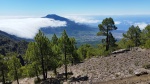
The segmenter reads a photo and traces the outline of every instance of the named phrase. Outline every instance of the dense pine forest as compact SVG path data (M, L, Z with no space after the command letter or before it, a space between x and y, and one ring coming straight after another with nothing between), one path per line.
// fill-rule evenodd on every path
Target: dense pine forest
M39 29L39 31L34 38L34 40L29 42L21 40L17 40L12 38L6 37L8 36L2 35L0 37L0 81L4 83L2 84L10 83L16 79L18 84L19 84L19 80L18 79L29 77L36 77L35 83L42 82L40 81L45 81L48 77L47 78L48 71L53 71L54 74L56 78L54 79L61 81L68 80L70 76L67 69L67 65L75 65L80 63L87 59L89 59L92 57L108 56L108 55L112 54L113 51L120 49L130 49L134 47L139 47L149 49L150 47L150 25L148 25L142 30L137 26L132 25L125 34L124 32L123 34L123 38L118 41L115 38L111 32L117 30L117 28L112 18L107 18L102 21L102 23L98 25L99 31L97 31L97 36L102 36L106 39L99 39L102 41L96 47L89 44L83 44L77 48L77 44L76 39L68 36L66 31L64 30L60 38L58 38L56 34L53 35L51 39L49 39ZM63 76L65 78L60 80L57 76L59 74L56 69L60 67L64 65L65 69ZM38 76L42 75L42 79Z

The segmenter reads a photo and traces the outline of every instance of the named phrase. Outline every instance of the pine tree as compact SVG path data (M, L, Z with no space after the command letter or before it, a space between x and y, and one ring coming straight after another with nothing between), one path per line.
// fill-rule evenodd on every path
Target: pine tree
M111 30L116 30L117 28L115 25L115 24L112 18L107 18L103 20L101 24L98 25L100 31L96 34L99 36L106 36L106 42L105 40L106 44L106 51L110 50L109 49L110 44L109 41L109 32L113 31Z
M67 54L71 53L69 52L70 50L69 51L70 47L70 41L68 36L65 30L64 30L60 39L58 40L60 41L59 45L64 55L64 59L65 69L65 76L67 81L67 60L68 62L67 58Z
M128 40L131 40L134 44L134 46L139 46L141 44L140 39L141 35L141 31L139 27L137 25L136 27L132 25L129 29L126 34L123 34L124 38Z
M58 39L56 35L57 34L54 34L51 41L52 41L52 44L56 44L57 46L58 43Z
M72 65L77 59L77 55L76 52L77 54L77 49L75 43L76 45L76 41L75 38L71 38L69 39L70 41L70 53L72 57Z
M50 46L50 42L48 38L39 30L39 32L35 37L35 41L38 47L39 55L40 55L41 65L43 77L44 80L46 80L47 76L47 66L49 57L48 57L52 51L51 52Z
M52 57L51 62L52 63L50 63L52 67L54 70L55 75L57 75L57 73L56 68L61 65L62 65L62 60L61 53L61 49L58 44L58 40L59 41L56 35L57 34L54 34L51 41L52 43L53 59Z
M146 48L150 48L150 39L149 41L150 37L150 25L148 25L145 27L146 28L142 30L141 34L141 38L140 41L141 39L141 44Z
M28 48L27 48L25 56L26 64L27 69L34 69L32 72L29 70L27 70L31 72L26 73L27 74L29 75L27 76L34 76L32 74L36 75L37 79L40 78L38 76L40 72L40 68L39 64L40 66L40 61L38 47L36 43L35 42L31 42L28 44Z
M8 68L9 70L8 75L11 79L16 80L17 80L17 84L19 84L19 72L18 71L21 66L21 65L18 58L16 56L18 55L14 53L12 57L11 56L10 61L9 59L7 65L8 63Z

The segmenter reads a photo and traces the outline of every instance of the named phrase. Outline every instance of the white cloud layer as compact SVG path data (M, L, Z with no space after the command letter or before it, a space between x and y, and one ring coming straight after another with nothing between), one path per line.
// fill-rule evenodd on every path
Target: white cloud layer
M14 19L14 18L12 19L0 19L0 30L1 30L10 34L15 35L19 37L28 38L34 38L34 37L38 31L41 27L55 27L66 26L67 23L64 21L59 21L51 19L45 18L20 18Z
M139 27L142 31L148 24L144 22L140 22L142 23L134 23L134 26L139 26Z
M121 24L121 22L119 21L115 21L116 26L117 25Z
M89 17L75 16L65 16L66 18L71 19L71 20L76 22L77 23L86 23L84 24L89 23L96 23L101 22L101 20L97 20Z

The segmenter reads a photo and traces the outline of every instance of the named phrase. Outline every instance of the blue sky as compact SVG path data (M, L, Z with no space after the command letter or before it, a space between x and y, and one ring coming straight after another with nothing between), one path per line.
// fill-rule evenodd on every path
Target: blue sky
M146 15L150 14L149 6L150 0L1 0L0 3L0 16L44 16L48 14L68 15L128 15L141 15L139 14L145 15L146 13Z

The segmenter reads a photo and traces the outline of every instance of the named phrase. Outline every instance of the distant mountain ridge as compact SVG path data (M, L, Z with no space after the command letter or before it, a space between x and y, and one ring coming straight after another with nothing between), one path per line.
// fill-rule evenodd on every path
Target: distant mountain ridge
M45 33L49 33L47 34L52 33L56 33L60 32L65 29L68 33L68 34L72 36L72 33L76 32L76 33L80 31L92 31L91 27L90 27L87 25L75 23L75 22L63 17L59 16L55 14L50 14L42 18L50 18L55 20L64 21L67 23L67 26L63 27L52 28L50 27L42 28L41 30Z
M59 16L55 14L49 14L44 17L42 18L51 18L56 20L65 21L71 21L69 19Z
M98 29L85 24L81 24L77 23L76 22L71 20L67 18L62 17L55 14L50 14L44 17L41 18L48 18L61 21L65 21L67 23L66 26L61 27L57 27L53 28L54 27L49 27L41 28L41 31L44 32L45 35L49 38L51 38L54 33L59 37L60 37L62 32L64 31L62 30L66 30L66 31L69 36L70 37L74 37L77 41L78 42L94 41L96 40L97 42L97 38L101 38L96 36L96 32Z

